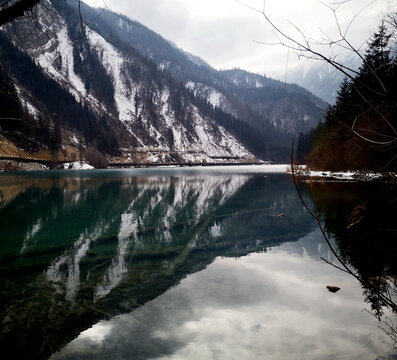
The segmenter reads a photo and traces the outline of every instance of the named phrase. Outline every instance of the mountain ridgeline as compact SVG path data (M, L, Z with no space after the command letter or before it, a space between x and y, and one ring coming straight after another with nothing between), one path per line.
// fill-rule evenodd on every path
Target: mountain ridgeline
M215 70L201 59L182 50L141 24L107 10L91 8L75 1L42 0L34 16L20 19L2 27L0 33L0 153L7 155L6 149L14 147L32 154L44 150L69 161L75 159L88 147L94 147L114 160L147 163L187 162L192 163L214 162L284 161L288 159L291 138L316 126L323 118L321 109L327 104L302 88L238 69L222 71Z

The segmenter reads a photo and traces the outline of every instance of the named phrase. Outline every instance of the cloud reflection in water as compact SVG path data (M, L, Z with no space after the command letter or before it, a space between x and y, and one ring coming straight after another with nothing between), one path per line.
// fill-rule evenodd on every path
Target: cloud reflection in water
M266 253L253 254L236 259L219 258L204 270L188 276L178 285L132 313L119 316L109 321L101 321L90 330L92 337L84 333L52 358L55 359L107 359L111 356L122 359L284 359L291 358L299 359L374 359L380 354L386 354L391 347L389 340L378 328L376 320L362 310L362 290L349 275L335 269L313 257L307 256L307 252L302 250L308 239L303 239L293 245L276 247ZM330 284L337 284L343 288L336 294L329 293L325 287ZM98 337L102 330L105 331L99 344ZM318 237L319 233L315 231L310 237Z

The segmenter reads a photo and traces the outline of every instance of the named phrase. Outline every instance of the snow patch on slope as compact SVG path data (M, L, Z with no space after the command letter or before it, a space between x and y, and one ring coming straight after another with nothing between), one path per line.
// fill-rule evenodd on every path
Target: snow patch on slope
M202 118L195 107L193 114L195 131L197 134L200 142L198 144L205 154L211 157L229 156L248 157L253 157L253 155L247 150L230 134L223 128L219 127L219 135L214 139L213 130L209 128L209 123Z
M221 103L221 99L223 95L215 90L211 92L209 96L208 101L213 107L219 107L220 109Z
M220 92L213 88L200 83L197 83L190 81L186 83L185 87L191 91L193 92L194 96L198 96L204 98L214 107L222 108L224 103L226 103L226 97Z
M106 70L113 80L115 95L115 100L119 115L119 119L123 122L130 122L134 113L133 109L135 105L134 97L135 93L134 91L129 91L123 79L122 71L125 64L125 61L122 55L116 48L109 43L101 36L97 33L87 28L87 37L90 44L99 55Z
M17 94L19 100L23 108L25 108L28 112L31 115L36 119L37 119L39 114L40 114L39 110L31 103L23 93L23 90L18 85L14 83L15 90Z
M59 48L62 61L62 72L67 75L67 77L74 88L77 92L86 97L86 91L85 86L79 76L75 73L74 68L74 64L73 47L69 38L67 30L65 25L58 34Z
M35 50L36 55L36 59L45 72L54 79L63 84L68 81L69 86L69 90L73 95L77 101L81 101L81 97L86 97L87 93L84 84L79 76L74 72L74 60L72 43L68 35L67 26L63 23L61 23L61 28L56 34L56 38L50 42L49 42L40 49ZM51 48L54 43L57 43L57 47L55 50ZM60 68L54 65L60 61Z

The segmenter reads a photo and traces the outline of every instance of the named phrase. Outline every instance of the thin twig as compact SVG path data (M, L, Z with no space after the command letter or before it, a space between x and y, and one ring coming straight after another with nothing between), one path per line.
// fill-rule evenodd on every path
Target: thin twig
M301 56L312 59L315 58L324 61L339 71L351 80L354 80L361 85L374 94L384 97L387 96L387 92L380 92L357 79L354 78L353 74L357 74L357 71L349 68L334 59L327 56L320 52L313 49L311 45L313 43L304 35L303 31L294 25L290 24L302 35L303 42L296 39L289 35L276 25L264 11L257 9L238 0L232 0L245 7L262 15L274 31L279 34L284 41L283 41L278 37L280 41L280 45L288 47L294 50ZM376 74L373 75L380 84L384 91L384 85ZM350 48L362 59L362 55L353 47ZM348 46L351 45L346 38L342 39L346 42Z
M83 34L83 36L86 42L88 43L88 40L86 34L85 27L83 21L81 10L81 2L82 1L78 0L78 7L80 22L81 27Z
M324 258L322 257L319 258L321 259L328 264L340 270L349 274L351 273L342 268L330 262Z
M362 282L359 276L354 273L342 260L334 249L329 240L325 230L318 216L316 216L308 206L304 200L297 184L296 179L294 168L294 138L292 142L291 163L291 171L295 188L299 198L307 211L317 223L320 230L323 236L331 251L336 258L347 272L355 277L358 281Z
M102 0L105 8L116 16L130 24L131 24L137 27L142 27L142 26L128 18L121 15L117 13L110 8L109 7L106 3L105 0Z

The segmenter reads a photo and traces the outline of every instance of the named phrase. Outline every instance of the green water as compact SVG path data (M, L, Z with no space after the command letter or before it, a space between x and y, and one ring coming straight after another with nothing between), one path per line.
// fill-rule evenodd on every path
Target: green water
M259 359L284 359L288 347L290 355L298 354L295 358L319 358L374 359L379 355L390 354L392 346L389 338L377 328L377 320L362 310L365 306L361 287L346 275L320 260L320 255L334 261L314 222L303 209L288 174L272 173L269 167L237 167L205 169L163 169L108 171L49 172L0 176L0 187L4 200L0 208L1 340L2 348L16 359L46 359L50 357L66 359L150 359L154 358ZM344 292L330 296L324 287L334 281L346 283ZM303 188L305 198L311 203L309 189ZM335 337L327 347L325 339Z

